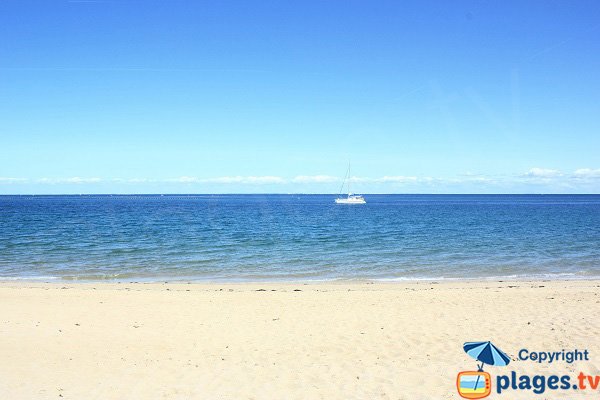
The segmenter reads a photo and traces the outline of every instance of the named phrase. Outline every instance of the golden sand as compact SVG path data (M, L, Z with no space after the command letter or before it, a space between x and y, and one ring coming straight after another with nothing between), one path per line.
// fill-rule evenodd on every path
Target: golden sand
M507 367L486 367L492 375L516 370L519 374L578 373L600 374L600 281L508 282L478 282L413 283L267 284L149 284L135 283L59 284L20 282L0 283L0 399L412 399L458 399L455 382L458 371L476 369L475 361L463 352L462 344L467 341L490 340L515 359L521 347L543 352L565 349L589 349L589 362L541 364L515 360ZM599 398L600 392L547 392L547 397L515 391L501 397L514 399L545 398Z

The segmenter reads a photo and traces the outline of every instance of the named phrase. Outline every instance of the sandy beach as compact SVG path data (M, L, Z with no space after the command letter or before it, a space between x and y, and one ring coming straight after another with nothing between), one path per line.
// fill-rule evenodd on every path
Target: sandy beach
M475 361L462 351L464 341L491 340L515 360L507 367L487 367L490 373L549 374L600 373L600 281L507 282L485 281L479 282L236 284L51 283L5 282L0 285L0 398L5 399L370 399L457 399L455 382L458 371L476 369ZM590 361L546 364L516 360L521 348L539 351L589 349ZM514 391L501 396L493 393L492 398L598 398L598 391L548 392L544 395Z

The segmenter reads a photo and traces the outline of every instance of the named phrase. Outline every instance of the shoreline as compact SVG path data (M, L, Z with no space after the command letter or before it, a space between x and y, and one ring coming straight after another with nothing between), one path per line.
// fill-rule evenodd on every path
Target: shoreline
M590 281L600 281L600 275L582 276L569 273L552 274L524 275L477 277L440 277L406 278L402 277L394 278L347 278L301 279L283 279L275 280L267 278L263 279L202 279L186 277L181 279L170 277L116 279L112 278L100 279L86 279L55 277L0 277L0 285L13 282L59 284L184 284L207 285L226 285L233 284L237 285L250 284L344 284L381 284L426 283L430 282L439 283L484 282L537 282Z

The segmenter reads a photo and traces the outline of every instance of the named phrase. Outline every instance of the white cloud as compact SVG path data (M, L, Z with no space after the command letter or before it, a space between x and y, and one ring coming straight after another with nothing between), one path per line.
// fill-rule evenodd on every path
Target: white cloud
M581 168L576 170L573 175L575 178L582 179L589 179L600 178L600 169Z
M427 191L432 190L436 191L460 188L467 190L506 190L512 186L517 191L524 189L548 190L595 191L600 189L596 187L600 181L600 168L580 168L568 173L553 169L535 167L524 173L514 174L481 175L470 173L443 177L425 176L388 175L377 177L367 177L351 176L349 181L356 189L364 191L373 190L393 191L403 187ZM118 185L122 188L128 185L152 184L157 185L193 185L199 190L208 184L230 186L227 190L234 190L236 185L287 185L285 190L294 190L304 185L322 185L320 190L337 188L337 184L343 180L339 177L327 175L298 175L294 177L283 177L274 175L256 176L245 176L241 175L214 177L210 178L184 175L176 178L114 178L82 177L78 176L62 178L28 178L0 177L0 182L5 188L9 185L25 185L29 184L48 185L89 185L91 189L93 184Z
M495 179L486 176L478 175L467 175L454 180L458 183L480 183L485 184L496 183Z
M283 178L275 176L229 176L210 178L202 178L190 176L182 176L177 178L167 180L167 182L176 183L207 183L230 184L261 184L282 183L286 182Z
M291 182L298 183L328 183L339 182L340 180L339 178L332 176L324 175L306 176L302 175L304 176L297 176L291 180L293 181Z
M276 176L228 176L224 177L221 177L205 179L202 179L201 182L209 183L232 184L230 183L253 184L279 184L286 183L286 180L280 177Z
M27 179L23 178L5 177L0 177L0 184L5 184L22 183L27 181Z
M246 177L243 183L258 184L281 184L287 182L283 178L275 176L248 176L250 177Z
M42 178L37 180L36 183L55 184L81 184L94 183L98 183L103 181L103 179L95 177L86 178L78 177L70 177L68 178Z
M145 183L154 182L153 180L144 178L129 178L131 179L126 179L125 182L130 183Z
M180 177L168 180L169 182L184 183L198 183L202 181L196 177L184 176L182 176Z
M97 183L102 181L102 179L97 177L87 178L76 177L66 178L65 183L83 184L81 183Z
M559 177L563 175L560 171L554 169L550 169L540 168L534 167L524 174L523 175L523 176L531 178L552 178Z
M374 180L376 181L374 182L389 183L413 183L418 181L418 178L413 176L385 176Z

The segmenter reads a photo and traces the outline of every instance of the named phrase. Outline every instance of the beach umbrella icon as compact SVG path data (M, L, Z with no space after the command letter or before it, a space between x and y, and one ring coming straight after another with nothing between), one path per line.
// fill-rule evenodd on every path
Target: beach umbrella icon
M478 371L483 371L483 365L486 364L496 366L505 366L509 364L510 358L503 352L489 341L485 341L483 342L468 342L464 343L463 348L467 354L481 363L478 367ZM480 375L478 375L474 386L476 389L479 382Z
M480 362L479 371L483 371L483 365L486 364L496 366L507 366L510 362L510 358L503 352L489 341L482 342L466 342L463 346L464 351L470 356Z

